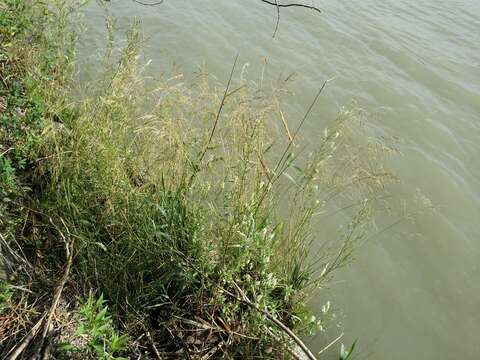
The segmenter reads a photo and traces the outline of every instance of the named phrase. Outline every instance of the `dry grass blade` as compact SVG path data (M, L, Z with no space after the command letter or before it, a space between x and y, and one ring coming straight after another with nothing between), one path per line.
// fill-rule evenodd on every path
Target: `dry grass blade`
M40 319L37 322L31 329L24 339L23 339L21 343L11 350L11 354L5 359L7 360L15 360L19 358L19 357L28 346L37 334L41 327L47 314L48 313L44 313Z

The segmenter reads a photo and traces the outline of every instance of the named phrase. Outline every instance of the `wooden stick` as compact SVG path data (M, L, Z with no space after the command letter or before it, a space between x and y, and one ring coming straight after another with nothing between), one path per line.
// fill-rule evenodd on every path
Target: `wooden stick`
M296 3L280 4L275 1L274 2L266 0L260 0L263 2L270 5L275 6L278 8L297 7L301 7L316 11L317 12L321 13L322 11L318 8L314 6L304 4Z

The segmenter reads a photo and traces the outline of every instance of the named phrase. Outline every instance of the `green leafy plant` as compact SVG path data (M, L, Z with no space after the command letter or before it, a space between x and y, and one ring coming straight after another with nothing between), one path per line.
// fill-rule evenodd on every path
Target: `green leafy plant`
M10 160L4 156L0 156L0 177L1 193L10 191L14 189L16 185L15 176L15 169L12 165ZM6 194L1 195L7 195Z
M10 306L11 299L13 294L10 287L9 287L7 283L0 281L0 315L4 314L8 309Z
M128 341L128 337L124 335L119 335L115 330L111 318L108 314L108 306L106 306L102 295L96 300L91 292L86 302L81 304L78 310L78 327L75 336L86 340L85 346L80 346L69 344L65 344L61 347L65 350L74 351L84 351L90 356L94 356L98 359L105 360L120 360L125 358L114 356L118 353L125 350Z

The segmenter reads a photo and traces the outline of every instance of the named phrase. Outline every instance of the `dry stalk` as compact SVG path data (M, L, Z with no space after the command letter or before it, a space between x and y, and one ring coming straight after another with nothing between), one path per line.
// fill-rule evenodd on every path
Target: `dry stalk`
M255 304L251 302L239 286L234 282L235 287L242 297L239 297L231 292L221 287L218 288L228 295L241 302L251 307L264 315L272 322L276 325L290 337L301 349L310 360L318 360L315 356L308 348L298 336L284 324L276 318L266 310L260 308Z
M65 244L65 248L67 260L64 273L58 286L55 291L52 303L48 311L46 311L24 339L13 351L11 355L6 360L16 360L25 350L36 336L43 325L43 329L39 344L37 345L36 350L31 359L33 360L40 359L47 359L49 355L51 347L50 343L45 344L51 331L53 317L62 293L69 276L70 270L73 260L73 253L74 239L68 241L64 234L60 230L53 222L51 218L50 220L51 224L56 228ZM68 230L62 218L61 220L64 226Z

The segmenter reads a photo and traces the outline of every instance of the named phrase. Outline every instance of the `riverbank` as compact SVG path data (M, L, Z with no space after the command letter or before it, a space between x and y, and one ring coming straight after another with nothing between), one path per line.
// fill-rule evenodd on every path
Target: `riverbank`
M276 94L260 96L245 85L232 82L235 64L226 89L213 85L204 73L188 83L178 75L152 86L144 80L139 53L139 34L134 23L127 37L127 44L118 49L112 39L107 45L99 80L85 86L89 95L76 100L75 44L78 35L76 13L69 3L58 2L55 8L19 0L1 1L0 90L0 216L1 247L4 271L0 296L0 356L12 359L53 354L57 358L206 358L291 358L300 341L296 336L306 336L326 326L330 307L315 316L307 309L308 297L327 282L335 270L350 260L353 243L362 237L369 220L370 199L381 190L391 175L378 170L376 161L361 161L360 153L346 159L348 130L345 124L353 115L346 111L325 132L316 151L305 161L298 161L294 151L297 132L285 127L285 138L279 155L271 154L278 146L268 135L267 124L275 109ZM323 249L315 257L309 253L312 217L327 204L319 196L328 193L331 200L347 189L351 198L361 199L340 244ZM279 204L289 212L282 217Z

